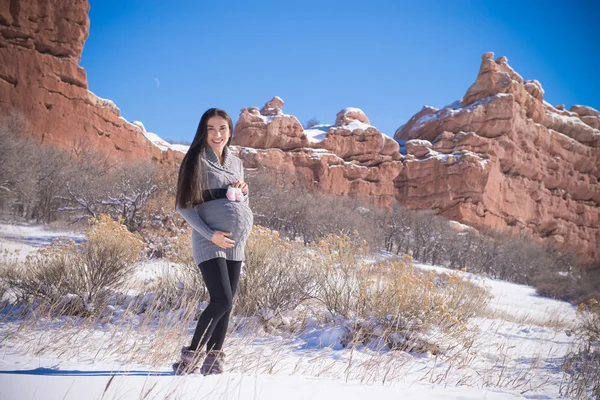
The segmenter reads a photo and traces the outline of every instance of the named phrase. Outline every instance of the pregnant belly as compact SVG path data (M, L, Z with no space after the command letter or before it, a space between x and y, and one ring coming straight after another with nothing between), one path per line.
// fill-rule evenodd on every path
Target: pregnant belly
M198 214L206 223L211 229L221 231L232 232L231 238L236 241L245 241L249 235L253 224L253 215L251 210L247 204L242 202L233 202L226 199L219 199L206 202L196 207Z

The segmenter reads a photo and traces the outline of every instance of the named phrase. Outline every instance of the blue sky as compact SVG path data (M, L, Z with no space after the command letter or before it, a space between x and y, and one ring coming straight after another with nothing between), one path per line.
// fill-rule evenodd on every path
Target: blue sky
M600 30L598 22L600 2L594 1L379 1L176 1L137 1L91 0L89 37L85 45L81 62L87 73L90 90L99 96L114 100L125 119L142 121L148 130L166 139L191 142L202 113L210 107L219 107L229 112L235 123L242 108L262 105L276 94L285 100L284 113L296 115L302 124L314 117L322 123L334 123L336 113L345 107L359 107L366 113L372 124L390 136L425 104L439 108L461 98L476 78L482 54L492 50L498 56L508 56L509 64L525 79L538 79L543 85L546 100L553 104L585 104L600 110Z

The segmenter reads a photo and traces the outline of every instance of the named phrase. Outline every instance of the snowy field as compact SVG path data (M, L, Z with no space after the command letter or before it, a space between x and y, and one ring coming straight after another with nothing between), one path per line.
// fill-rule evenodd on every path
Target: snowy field
M250 334L242 329L232 332L225 343L228 373L206 377L200 375L174 376L169 363L158 367L135 362L137 354L126 354L124 343L138 349L155 332L131 330L120 332L114 321L92 326L78 327L75 321L70 327L68 318L28 329L17 321L0 317L0 399L265 399L398 399L558 399L560 385L564 378L560 368L563 356L574 349L574 336L569 333L576 317L575 308L566 303L538 297L530 287L471 276L471 280L489 288L493 297L484 315L469 322L468 341L461 343L445 343L443 355L386 351L380 352L368 347L344 349L340 342L343 332L338 320L324 326L304 321L302 330L295 334L257 332ZM82 235L48 231L39 227L0 225L0 249L20 250L20 256L49 244L54 237L65 236L81 241ZM170 265L162 261L141 264L135 277L142 279L161 275ZM189 337L171 338L164 345L173 349L173 362L177 359L177 349L190 340L194 328L189 326ZM69 346L54 350L51 333L59 324ZM17 329L21 329L20 341L6 339ZM425 269L446 270L439 267L417 265ZM113 349L116 337L121 344Z

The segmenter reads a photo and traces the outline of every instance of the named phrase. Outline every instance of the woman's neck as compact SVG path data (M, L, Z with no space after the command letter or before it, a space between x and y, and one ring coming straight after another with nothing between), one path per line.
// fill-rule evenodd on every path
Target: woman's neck
M214 152L218 159L221 165L223 165L224 161L225 153L225 148L222 149L221 152L216 151L216 150L211 147L212 151Z

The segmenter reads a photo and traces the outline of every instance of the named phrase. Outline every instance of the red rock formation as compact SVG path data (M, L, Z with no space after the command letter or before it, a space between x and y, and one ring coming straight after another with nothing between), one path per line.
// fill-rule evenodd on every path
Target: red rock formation
M279 97L275 97L259 111L257 107L251 107L246 109L242 109L234 130L234 142L239 145L260 148L278 148L286 150L308 146L308 138L303 133L303 127L295 116L282 114L283 101Z
M398 175L402 166L398 143L369 124L369 120L361 110L356 108L346 108L337 114L336 125L321 125L305 130L294 116L283 114L283 100L276 97L264 106L260 113L257 107L252 107L242 110L234 131L233 145L244 146L240 153L246 167L252 168L261 165L311 188L318 187L329 192L341 195L366 196L371 198L379 205L390 205L396 194L393 180Z
M292 177L306 185L341 195L366 196L381 205L389 205L394 198L413 208L433 208L443 215L469 225L491 227L501 230L526 231L542 239L576 251L585 259L600 259L600 113L592 108L578 105L566 110L564 106L552 106L543 100L544 90L536 80L524 80L509 66L505 56L494 61L492 52L484 55L478 77L461 101L440 110L426 106L395 133L395 139L407 140L407 156L400 155L398 143L377 130L360 109L347 108L337 113L335 125L321 125L305 130L295 117L283 113L283 101L276 96L260 110L255 107L243 109L234 131L234 144L248 147L237 149L247 167L262 165ZM146 158L177 164L184 155L144 130L142 124L132 124L123 119L114 103L99 98L89 91L85 71L78 65L84 44L89 34L88 4L86 0L61 1L53 0L39 1L11 0L0 3L0 113L17 112L27 120L30 132L42 141L69 148L76 144L93 146L125 159Z
M386 160L400 160L398 143L369 124L368 119L361 109L353 108L346 108L338 113L336 125L319 125L306 131L295 116L284 114L282 110L284 102L280 97L275 97L259 111L257 107L242 109L237 123L234 130L233 144L242 146L262 149L275 148L286 150L292 150L305 148L326 149L342 158L372 164L375 158L379 158L378 162ZM323 138L315 140L314 134L322 133Z
M371 125L369 120L362 110L356 108L348 107L337 113L336 117L336 121L335 126L342 126L347 125L353 122L353 121L357 121L364 124Z
M33 1L11 0L0 3L0 109L2 114L17 113L25 118L30 133L44 142L71 149L74 145L91 146L108 152L116 157L128 159L149 158L164 162L175 163L182 158L182 153L171 150L162 151L145 138L141 129L120 117L119 109L110 101L99 98L89 91L85 70L78 65L85 41L89 35L88 2L84 0L63 1L57 0Z
M390 205L396 195L396 191L393 181L402 168L402 161L384 161L375 166L369 167L361 165L356 161L346 161L336 155L325 150L301 148L290 151L285 151L276 148L256 149L242 146L238 149L234 146L246 168L256 168L260 166L278 175L280 179L312 189L316 188L338 195L360 196L365 197L380 205Z
M600 154L598 125L600 121L598 111L585 106L573 106L569 112L562 107L554 107L543 101L543 90L540 82L523 80L509 65L505 56L493 61L493 53L484 54L479 76L462 100L440 110L426 106L395 133L397 140L406 140L407 156L400 155L397 142L382 134L368 122L368 118L359 109L343 109L336 117L336 125L320 125L304 131L295 117L283 113L281 99L267 103L260 114L257 108L244 109L235 130L234 144L248 146L239 153L247 167L266 166L306 185L337 194L369 197L380 205L389 205L394 198L411 208L431 208L451 219L477 227L490 227L500 231L527 232L540 239L577 252L585 260L600 259ZM271 110L266 117L264 110Z
M569 112L562 107L554 107L543 101L543 89L538 81L525 81L509 66L504 56L494 62L492 52L484 55L477 80L469 89L461 102L438 110L427 106L396 132L395 139L407 140L407 155L401 177L397 179L400 200L414 208L436 208L443 216L478 227L486 226L501 230L525 231L544 240L575 251L585 259L600 259L600 133L597 128L600 123L598 111L585 106L573 106Z

